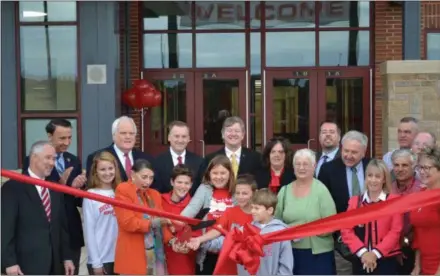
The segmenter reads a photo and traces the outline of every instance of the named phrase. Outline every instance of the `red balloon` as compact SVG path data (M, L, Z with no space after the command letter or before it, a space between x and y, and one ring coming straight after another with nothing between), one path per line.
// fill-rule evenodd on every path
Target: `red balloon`
M154 103L154 91L150 89L138 89L136 96L136 97L138 100L141 107L152 107Z
M142 79L139 80L135 80L133 81L134 87L138 88L139 90L146 89L154 89L153 83L152 85L149 81Z
M122 99L123 103L130 107L135 108L137 107L137 93L135 89L127 89L122 95Z
M154 99L154 105L152 106L158 107L156 106L161 106L162 100L162 95L160 91L155 90Z

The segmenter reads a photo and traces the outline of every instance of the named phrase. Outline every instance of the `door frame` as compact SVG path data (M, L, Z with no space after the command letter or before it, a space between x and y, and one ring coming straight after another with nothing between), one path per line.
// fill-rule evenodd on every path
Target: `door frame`
M143 70L143 78L153 83L153 85L155 80L163 80L184 79L186 86L186 122L190 131L190 137L191 139L187 147L188 150L194 152L196 148L196 144L193 140L195 135L194 128L195 128L194 121L195 118L194 113L194 108L189 108L194 106L195 99L194 78L194 73L192 72L175 70ZM143 129L144 137L145 151L155 156L169 149L169 144L167 140L163 140L167 142L162 144L161 133L157 138L151 131L151 108L146 110L144 123L142 127ZM169 126L163 125L161 121L161 127L166 128ZM162 138L166 139L168 138L164 137Z
M246 146L249 147L250 140L249 133L250 126L249 125L250 100L249 89L248 70L238 69L232 70L228 69L224 70L224 68L220 69L213 69L199 70L194 73L194 99L201 99L202 101L199 108L195 108L195 118L194 116L195 132L194 139L197 140L197 143L201 143L202 149L201 151L197 150L200 155L204 156L216 151L224 147L224 144L212 145L206 145L204 141L204 122L203 85L203 80L207 79L216 80L238 80L239 85L238 90L238 115L243 121L245 125L245 136L244 138ZM215 78L211 76L215 74ZM195 101L194 104L196 106Z
M363 78L362 89L362 107L363 111L362 113L363 117L362 124L362 131L368 138L368 144L367 149L366 156L371 156L374 151L373 146L373 138L372 128L373 124L372 111L371 84L371 79L370 75L371 73L369 68L338 68L330 69L317 69L318 75L318 97L321 99L325 99L325 94L326 78L335 78L339 79L350 78ZM320 123L326 119L326 102L327 101L323 100L318 101L319 107L319 117ZM341 73L338 75L333 75L329 76L328 71L339 72ZM324 97L319 97L321 93L324 93ZM321 149L319 143L318 144L319 151ZM342 136L345 133L341 133Z
M308 116L309 124L309 135L307 143L296 144L292 144L292 149L296 150L310 147L310 142L315 141L318 134L317 130L319 129L318 118L318 112L316 103L318 100L318 94L317 90L318 80L316 70L308 69L296 69L292 68L291 70L281 69L275 69L271 68L264 71L263 74L264 89L263 94L264 95L263 100L263 142L262 148L264 148L268 140L272 138L273 134L273 116L271 112L266 110L272 110L273 106L273 96L274 94L272 82L273 79L309 79L309 112Z

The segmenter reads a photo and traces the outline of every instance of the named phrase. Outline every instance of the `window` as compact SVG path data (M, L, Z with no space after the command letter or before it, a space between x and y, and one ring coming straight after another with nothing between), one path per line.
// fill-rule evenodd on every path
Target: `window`
M426 37L426 59L429 60L440 60L440 30L436 30L434 31L428 31Z
M23 133L18 135L23 138L20 150L22 158L27 155L31 145L37 140L46 139L45 126L48 121L56 117L68 118L73 124L73 139L69 151L75 154L79 154L79 144L77 134L77 124L79 120L78 63L78 54L77 1L52 2L46 1L36 1L28 2L22 1L18 3L19 33L19 51L20 63L18 64L20 73L19 78L19 100L19 130Z

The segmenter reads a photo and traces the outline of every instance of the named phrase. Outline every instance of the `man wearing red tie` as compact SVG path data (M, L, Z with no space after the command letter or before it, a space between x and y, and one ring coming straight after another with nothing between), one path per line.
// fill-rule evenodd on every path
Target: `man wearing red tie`
M64 200L63 194L49 190L43 187L27 184L14 180L9 180L1 187L1 232L2 260L1 264L2 272L11 275L35 274L44 275L73 275L75 269L72 260ZM23 174L33 178L45 180L51 174L56 158L55 148L48 141L39 141L32 145L29 156L30 160L29 167Z

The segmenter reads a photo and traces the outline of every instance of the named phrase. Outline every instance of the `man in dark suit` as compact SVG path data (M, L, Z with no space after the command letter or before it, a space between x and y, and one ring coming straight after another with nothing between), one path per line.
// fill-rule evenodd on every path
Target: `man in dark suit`
M55 148L57 157L55 161L55 165L46 180L79 189L85 188L86 178L83 172L80 160L73 154L67 151L72 141L72 125L67 119L57 118L50 121L46 126L46 131L49 141ZM72 260L76 269L75 274L79 273L80 260L81 254L81 249L84 245L84 237L81 217L78 208L82 206L82 198L78 198L71 195L65 194L64 199L70 239L70 247L72 256ZM23 173L27 172L29 165L29 156L23 161Z
M40 186L22 183L15 180L9 180L1 188L1 216L2 272L11 275L27 274L32 275L59 275L63 274L73 275L75 268L72 260L64 200L64 195ZM51 174L56 158L56 151L50 142L40 141L32 145L30 152L30 161L29 168L22 174L38 179L45 179Z
M122 116L115 120L112 125L112 132L113 144L105 148L96 151L88 156L86 165L87 171L87 178L90 179L90 170L92 165L93 159L98 152L107 151L114 155L118 163L122 181L127 181L130 177L132 165L133 165L135 160L140 159L144 159L153 164L153 158L149 155L141 151L134 148L136 140L137 128L133 119L127 116Z
M316 157L317 163L315 173L318 177L320 169L323 164L331 161L336 158L340 157L340 152L339 145L341 138L341 130L335 122L329 121L325 121L321 123L320 128L319 140L322 152L318 152Z
M240 117L234 116L226 119L223 124L221 134L225 144L225 147L216 152L210 154L205 157L199 169L198 176L191 189L191 194L194 194L201 182L208 166L211 160L218 155L225 155L230 159L235 176L246 173L254 175L259 170L262 168L262 159L261 154L248 148L242 147L242 143L245 135L245 126L243 121Z
M362 133L353 130L346 133L342 139L341 157L322 165L318 178L328 189L336 205L337 213L345 212L347 210L349 198L356 195L362 195L365 190L365 171L369 161L365 156L368 143L368 137ZM336 266L338 275L352 275L352 270L351 263L347 261L337 252L335 252ZM339 232L336 232L334 238L339 238Z
M179 164L184 164L192 170L193 175L196 175L203 159L199 156L187 150L186 148L190 140L190 131L188 126L186 123L179 121L174 121L169 126L169 131L168 140L170 144L170 148L156 157L154 162L155 180L151 187L157 190L161 193L171 192L172 188L170 181L172 172L174 167Z

